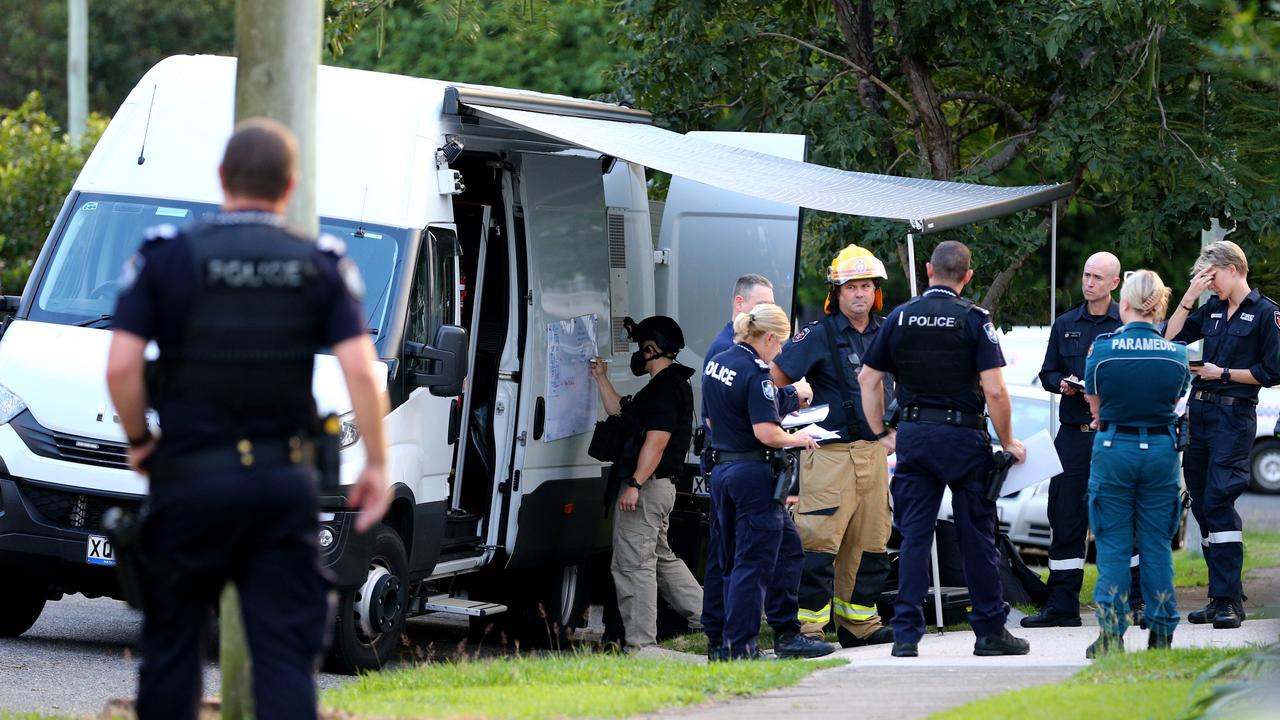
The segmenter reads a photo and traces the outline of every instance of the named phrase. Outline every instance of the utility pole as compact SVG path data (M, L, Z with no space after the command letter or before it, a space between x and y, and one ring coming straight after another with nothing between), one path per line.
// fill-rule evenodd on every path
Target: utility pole
M87 91L88 17L87 0L68 0L67 85L68 131L73 144L78 144L83 137L86 129L88 108Z
M235 21L237 65L234 115L236 122L253 117L268 117L289 126L298 140L299 172L287 219L290 224L306 234L317 234L319 226L315 200L317 75L320 59L323 17L323 0L237 0ZM249 657L238 593L231 584L223 592L221 611L220 665L222 672L222 717L226 720L244 720L253 716Z

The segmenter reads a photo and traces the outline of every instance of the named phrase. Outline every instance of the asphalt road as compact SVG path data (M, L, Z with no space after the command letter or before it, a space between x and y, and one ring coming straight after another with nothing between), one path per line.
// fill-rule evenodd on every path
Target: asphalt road
M29 711L88 716L97 714L110 698L131 697L136 689L137 658L136 647L142 616L118 601L73 596L48 604L38 623L19 639L0 639L0 710ZM453 618L435 616L411 621L404 659L425 659L456 654L465 635L465 624ZM1246 530L1280 530L1280 497L1247 493L1238 504ZM218 675L212 663L205 670L205 691L217 693ZM343 675L321 674L318 681L322 688L334 686L350 679Z

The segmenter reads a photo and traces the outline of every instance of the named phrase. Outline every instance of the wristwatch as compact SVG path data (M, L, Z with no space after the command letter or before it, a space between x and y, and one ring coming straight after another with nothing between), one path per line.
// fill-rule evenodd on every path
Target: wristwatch
M630 477L627 482L627 486L638 489L642 489L642 483L638 482L635 477Z
M1231 377L1230 374L1231 370L1227 368L1223 368L1221 374L1221 380L1224 384L1230 382Z
M890 435L890 429L886 427L885 429L880 432L875 434L875 439L877 440L882 439Z

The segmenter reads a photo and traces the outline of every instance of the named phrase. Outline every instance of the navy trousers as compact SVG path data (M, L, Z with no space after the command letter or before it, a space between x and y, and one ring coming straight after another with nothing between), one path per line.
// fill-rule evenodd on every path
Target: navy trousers
M1248 488L1250 473L1250 453L1256 432L1256 407L1241 404L1228 406L1191 399L1188 405L1191 441L1183 456L1184 478L1192 501L1191 510L1199 526L1209 578L1209 597L1240 602L1243 596L1242 579L1243 549L1242 520L1235 508L1236 499Z
M979 637L1000 634L1008 615L998 569L999 555L995 542L997 523L996 503L984 498L984 481L991 462L991 447L986 431L950 425L904 422L898 427L897 464L891 487L895 523L902 536L899 564L899 585L892 625L897 642L916 643L924 634L925 624L922 606L929 589L929 557L939 509L945 486L952 490L954 518L972 608L969 614L969 623Z
M151 582L146 583L137 710L140 720L195 719L201 694L204 631L226 581L234 581L238 589L250 654L256 717L266 720L285 719L311 720L317 716L314 670L324 645L331 613L327 595L331 586L320 566L314 472L294 467L205 476L152 479L149 515L144 526L142 542L148 557L154 559Z
M774 476L768 463L760 462L732 462L717 465L712 474L712 495L717 527L712 552L718 547L723 580L721 592L716 594L723 598L722 642L732 657L750 656L756 651L761 614L767 609L768 622L776 633L797 631L798 586L803 557L799 536L782 506L773 499ZM766 608L766 594L771 587L777 588ZM704 592L704 604L713 591L708 587Z

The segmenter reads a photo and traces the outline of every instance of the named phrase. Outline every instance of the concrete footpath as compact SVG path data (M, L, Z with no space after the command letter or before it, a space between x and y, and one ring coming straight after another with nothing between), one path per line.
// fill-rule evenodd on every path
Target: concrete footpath
M1097 627L1086 626L1079 628L1026 629L1012 627L1014 634L1031 642L1030 655L987 658L972 656L974 636L971 631L947 632L944 636L928 635L920 642L918 658L892 658L889 645L841 650L828 657L849 660L848 666L817 672L797 685L741 700L665 712L651 717L717 720L857 718L861 720L907 720L919 718L1004 691L1065 680L1091 662L1084 658L1085 649L1097 636ZM1273 643L1280 639L1280 620L1249 620L1238 630L1215 630L1210 626L1181 623L1175 634L1174 647L1226 647ZM1129 651L1145 651L1147 632L1132 627L1124 637Z

